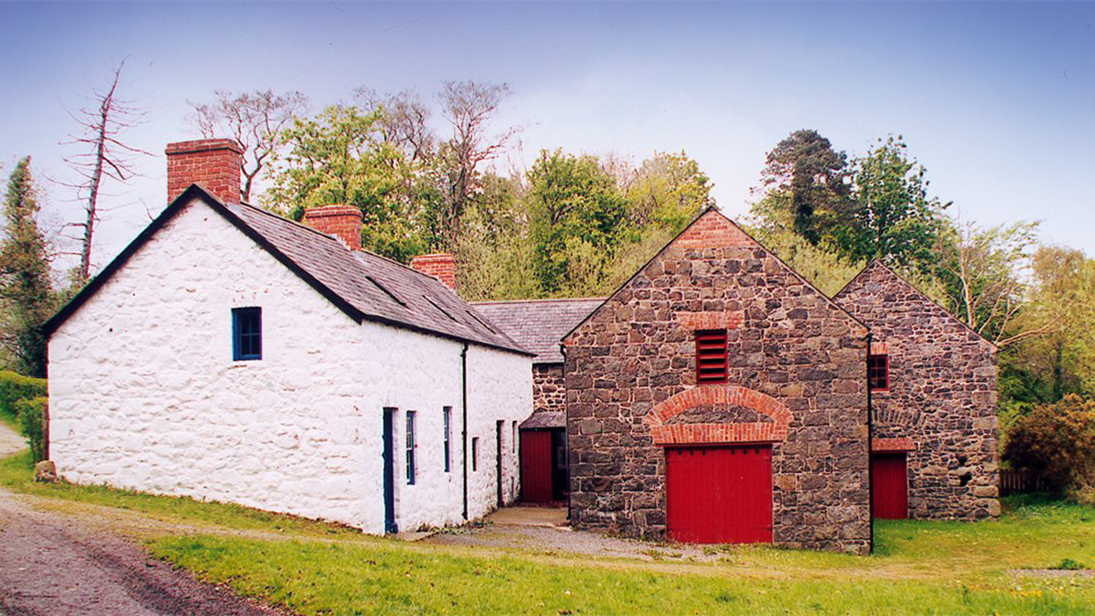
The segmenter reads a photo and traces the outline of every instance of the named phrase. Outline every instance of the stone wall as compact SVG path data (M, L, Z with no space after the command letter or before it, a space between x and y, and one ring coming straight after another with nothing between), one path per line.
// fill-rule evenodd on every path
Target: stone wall
M565 382L563 372L563 364L533 364L533 398L534 412L553 412L560 413L565 411Z
M834 299L871 328L874 351L889 356L889 390L871 392L872 420L875 439L898 439L916 449L907 453L910 517L929 519L980 519L999 515L997 451L997 397L995 348L882 264L874 261Z
M773 449L773 537L776 544L864 553L870 546L866 385L864 376L867 330L714 209L707 211L566 339L567 428L570 454L572 522L580 527L613 528L627 535L664 536L666 531L665 445L771 440ZM729 380L726 385L696 385L694 331L717 328L728 329Z

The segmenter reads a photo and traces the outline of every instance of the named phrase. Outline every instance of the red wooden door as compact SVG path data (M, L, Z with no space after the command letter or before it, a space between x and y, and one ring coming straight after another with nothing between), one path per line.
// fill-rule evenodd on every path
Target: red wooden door
M531 503L543 503L552 501L552 443L551 432L547 430L522 430L520 458L522 500Z
M725 447L675 447L666 449L667 522L669 538L675 541L694 543L760 543L772 541L772 491L771 448L768 444Z
M907 484L907 465L906 454L902 453L872 454L871 477L872 501L872 516L876 518L891 519L905 519L908 515Z

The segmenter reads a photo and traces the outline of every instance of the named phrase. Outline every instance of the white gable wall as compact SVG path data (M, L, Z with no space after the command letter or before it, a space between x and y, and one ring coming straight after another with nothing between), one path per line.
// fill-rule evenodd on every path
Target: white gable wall
M63 477L77 483L99 483L151 492L233 502L269 510L340 521L374 532L383 532L382 408L396 406L396 491L400 529L460 522L462 505L459 440L461 343L373 323L356 323L210 208L195 200L166 225L52 335L50 342L51 455ZM531 385L518 392L503 374L476 384L469 369L469 392L519 422L531 412ZM262 306L263 358L256 361L232 361L231 308ZM515 371L518 382L529 375L528 358L471 345L468 359L483 357L475 365ZM418 471L415 486L405 485L405 410L418 410ZM441 473L441 406L453 406L452 471ZM470 509L482 513L494 500L492 474L489 504L476 492Z

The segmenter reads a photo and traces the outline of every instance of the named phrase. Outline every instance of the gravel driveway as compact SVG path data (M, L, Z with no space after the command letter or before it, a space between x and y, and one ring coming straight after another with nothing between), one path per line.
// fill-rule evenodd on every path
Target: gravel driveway
M165 563L151 559L135 544L71 518L35 510L30 504L30 499L0 489L0 616L131 615L219 615L232 616L282 614L239 598L227 589L202 583ZM11 432L0 424L0 450L10 454Z

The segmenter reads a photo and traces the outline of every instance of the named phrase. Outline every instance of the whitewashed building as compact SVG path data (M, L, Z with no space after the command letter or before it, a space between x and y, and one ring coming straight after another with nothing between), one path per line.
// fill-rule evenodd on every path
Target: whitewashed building
M531 354L461 299L440 279L360 249L360 211L335 205L306 213L304 226L240 202L238 148L229 140L205 140L168 145L168 195L181 193L137 238L46 325L49 337L50 457L67 481L228 502L349 524L373 533L457 524L515 500L519 492L518 425L532 413Z

